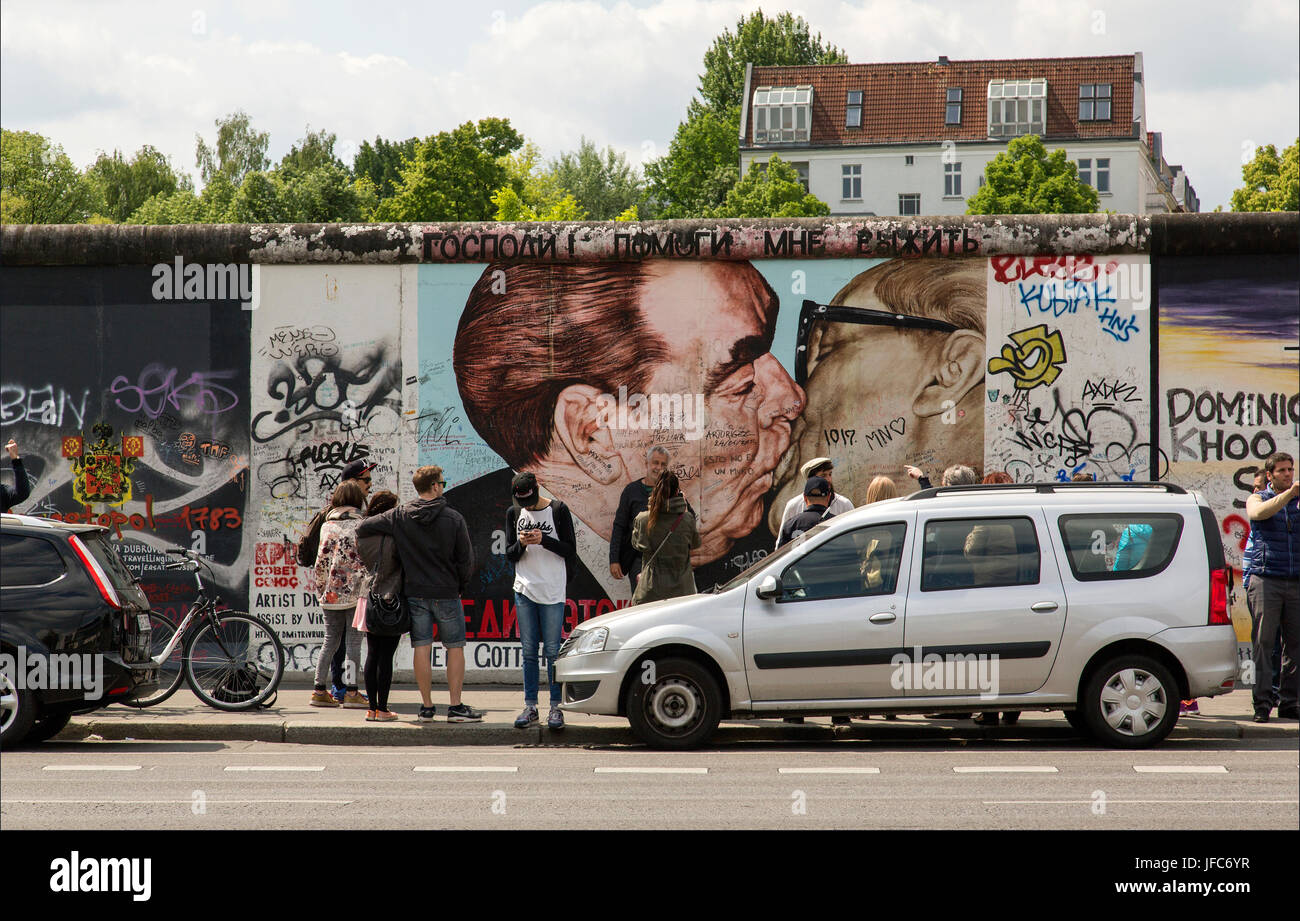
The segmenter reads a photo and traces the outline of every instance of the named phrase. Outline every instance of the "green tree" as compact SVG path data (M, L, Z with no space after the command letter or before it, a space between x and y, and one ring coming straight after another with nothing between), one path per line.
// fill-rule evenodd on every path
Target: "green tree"
M249 116L240 109L225 118L215 120L217 132L214 146L209 146L201 135L196 134L196 161L202 181L205 185L219 174L224 175L233 185L238 186L249 172L266 170L270 164L266 154L269 142L269 133L253 131Z
M746 65L765 66L848 64L848 56L834 45L823 43L820 33L812 36L808 22L785 11L774 18L766 18L761 9L738 21L735 35L725 28L704 55L705 72L700 76L699 94L705 105L719 111L741 106Z
M278 171L292 170L299 173L304 173L317 168L335 167L347 173L347 167L335 154L336 135L322 129L313 133L308 124L304 137L298 140L285 155L277 166Z
M752 163L748 172L728 192L723 204L712 216L730 218L817 217L831 214L829 206L803 189L797 171L774 154L767 163Z
M607 146L604 152L599 151L594 143L582 136L578 150L564 153L552 161L548 170L559 186L572 192L575 199L593 220L610 220L644 199L644 184L638 171L629 163L624 155Z
M724 29L704 55L704 73L700 75L698 97L689 103L685 121L679 124L666 156L645 165L650 207L657 218L705 217L722 205L730 189L739 179L739 124L746 63L762 66L782 66L848 63L845 53L813 34L805 20L786 12L769 19L760 10L738 20L735 33Z
M1256 211L1300 211L1300 139L1295 143L1284 149L1280 158L1273 144L1258 147L1252 160L1241 168L1244 186L1232 192L1231 205L1233 212Z
M379 199L390 198L402 183L401 171L408 162L414 159L416 147L420 144L419 139L414 137L398 142L389 141L377 136L373 145L364 140L354 158L352 170L355 177L368 179L373 186Z
M284 222L291 220L282 193L282 187L274 175L263 171L255 171L247 174L232 199L223 222L247 224Z
M572 193L558 182L554 171L537 169L541 154L536 145L529 142L518 152L502 158L501 162L506 174L506 182L492 194L491 200L496 209L494 219L500 221L562 221L584 220L586 213Z
M149 199L157 195L169 196L181 189L188 189L192 186L189 177L175 173L166 155L146 144L128 161L120 151L115 150L112 155L102 152L85 173L94 195L94 211L113 222L125 222Z
M0 129L0 222L37 224L86 222L94 202L94 190L61 148L38 133Z
M278 170L274 176L286 220L301 223L307 222L316 223L353 222L363 219L363 190L359 190L341 165L336 163L319 166L303 171L292 169Z
M158 193L144 202L124 221L129 224L166 225L208 223L207 214L202 201L191 189L180 189L171 193Z
M430 136L417 145L414 158L401 169L402 182L392 197L380 201L374 213L379 221L481 221L494 219L498 206L492 201L494 193L507 183L508 176L502 159L522 146L525 140L504 118L486 118L475 123L467 122L452 131Z
M1078 178L1075 165L1062 148L1048 153L1041 139L1033 134L1012 139L1006 150L997 154L985 170L985 184L968 201L967 214L1051 214L1092 213L1097 210L1098 196L1096 191Z

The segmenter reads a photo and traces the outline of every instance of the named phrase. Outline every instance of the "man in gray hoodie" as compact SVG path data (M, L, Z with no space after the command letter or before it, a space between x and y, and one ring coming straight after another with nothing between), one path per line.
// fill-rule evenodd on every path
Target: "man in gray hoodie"
M412 478L419 498L397 508L363 520L356 529L358 539L370 535L393 535L403 571L404 587L411 613L411 635L415 676L423 700L418 719L431 722L436 713L431 694L433 625L437 621L439 638L447 652L447 674L450 702L446 717L449 722L481 722L484 713L461 702L465 670L465 618L461 598L473 570L473 554L465 519L442 498L446 484L441 467L426 466L417 469Z

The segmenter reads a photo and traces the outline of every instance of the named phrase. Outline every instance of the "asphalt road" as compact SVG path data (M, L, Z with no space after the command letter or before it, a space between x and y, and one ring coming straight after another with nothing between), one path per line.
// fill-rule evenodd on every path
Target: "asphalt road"
M1130 752L1098 749L1074 741L883 744L859 742L741 744L676 755L633 746L346 747L253 742L63 742L0 754L0 822L8 829L365 829L384 828L573 829L1292 829L1300 823L1296 744L1290 739L1171 741L1153 750Z

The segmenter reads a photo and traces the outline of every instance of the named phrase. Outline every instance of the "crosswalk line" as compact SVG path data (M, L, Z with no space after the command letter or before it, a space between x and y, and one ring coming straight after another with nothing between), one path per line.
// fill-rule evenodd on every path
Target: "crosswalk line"
M45 765L42 770L49 771L102 771L123 772L141 770L142 765L73 765Z

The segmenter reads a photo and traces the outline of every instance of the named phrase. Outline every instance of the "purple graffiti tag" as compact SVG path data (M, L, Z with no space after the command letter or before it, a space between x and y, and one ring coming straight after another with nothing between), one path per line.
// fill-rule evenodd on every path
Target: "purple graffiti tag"
M152 363L140 371L136 384L131 384L125 375L117 375L110 384L110 394L134 395L134 405L129 405L120 398L115 399L116 406L128 412L141 412L152 419L157 419L169 408L182 411L187 407L194 412L211 415L227 412L238 405L238 395L232 390L214 381L235 378L236 371L193 372L184 381L177 383L178 369L166 367L160 363Z

